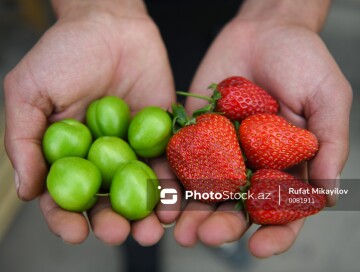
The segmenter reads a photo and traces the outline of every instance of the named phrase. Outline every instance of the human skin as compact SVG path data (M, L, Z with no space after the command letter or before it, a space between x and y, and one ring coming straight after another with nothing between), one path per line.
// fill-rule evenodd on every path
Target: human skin
M124 218L112 211L108 198L101 197L97 205L88 213L90 225L82 214L69 212L59 208L44 189L46 176L48 170L41 150L41 139L48 124L64 118L73 118L84 121L87 106L94 100L107 95L115 95L125 99L134 113L147 105L155 105L167 109L175 99L173 81L166 52L156 25L148 16L142 2L137 0L105 1L85 0L54 0L52 3L58 20L5 78L4 85L5 96L6 126L5 144L7 152L15 170L15 181L19 198L23 200L30 200L39 197L41 210L52 232L68 243L80 243L85 240L91 227L96 237L108 244L121 244L131 232L133 236L141 245L150 245L155 243L161 238L164 231L161 223L154 212L146 218L131 224ZM163 157L150 162L158 177L164 179L173 177ZM160 213L163 223L175 221L176 212L169 211Z
M78 243L84 241L89 231L86 219L80 214L66 212L55 205L48 194L42 191L47 170L41 151L41 138L48 121L52 122L67 117L83 120L86 106L95 99L110 94L124 98L134 111L151 104L166 108L175 100L173 92L174 87L165 50L155 25L148 17L141 2L133 0L111 1L54 0L53 5L59 19L5 79L6 117L6 149L15 169L18 194L21 199L30 200L40 195L40 206L51 230L68 243ZM327 0L288 1L284 0L247 0L237 16L226 26L216 39L201 64L193 80L191 90L208 94L206 90L209 83L217 82L231 75L241 75L253 80L271 93L280 103L280 114L295 124L309 129L318 137L321 147L317 156L309 165L307 175L325 187L334 187L334 184L322 184L321 179L335 181L342 169L348 154L348 131L351 100L351 88L317 34L324 22L329 4ZM177 222L174 232L175 238L181 245L191 246L200 241L208 245L218 245L240 239L249 226L241 212L230 212L233 203L223 204L217 208L192 201ZM161 211L131 225L125 219L111 211L107 198L102 198L89 214L92 229L99 239L110 244L118 244L124 241L130 232L141 245L152 245L162 237L163 229L160 223L172 223L177 215L177 211ZM286 251L294 242L304 222L300 220L283 226L260 227L249 240L249 251L257 257L267 257ZM173 178L164 158L154 160L151 164L159 178ZM191 112L202 105L199 100L189 99L186 108ZM329 199L329 205L334 205L334 199ZM157 90L157 92L144 92L144 90Z
M237 15L220 33L206 54L193 80L190 91L210 95L211 91L206 89L211 82L219 82L228 76L241 75L254 81L268 91L280 104L279 114L298 126L307 128L317 136L320 144L320 151L310 163L301 165L294 174L309 177L312 184L326 188L333 188L339 186L339 177L348 156L349 144L349 119L352 97L352 89L318 34L324 23L330 1L247 0ZM193 246L197 241L212 246L239 240L249 227L242 212L232 212L233 204L227 203L216 208L200 203L190 202L176 224L174 232L175 238L182 246ZM292 246L304 223L303 219L281 226L262 226L251 235L248 244L249 250L255 257L264 258L285 252ZM186 107L189 113L204 105L203 101L189 97ZM328 197L327 202L330 207L336 203L335 197Z

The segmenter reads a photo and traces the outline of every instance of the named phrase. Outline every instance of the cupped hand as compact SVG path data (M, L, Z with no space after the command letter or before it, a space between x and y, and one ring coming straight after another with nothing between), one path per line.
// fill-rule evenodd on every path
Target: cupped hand
M317 136L320 146L318 154L308 165L306 171L311 183L326 188L333 188L338 186L339 177L348 156L349 142L349 115L352 97L351 88L318 34L306 27L296 24L277 24L276 22L244 20L236 18L226 26L213 43L201 64L194 78L190 91L211 96L211 91L206 89L210 84L219 82L229 76L239 75L250 79L268 91L280 104L279 114L298 126L307 128ZM175 229L175 239L184 246L192 246L198 241L214 246L237 240L245 233L249 226L241 212L230 211L235 207L229 204L223 204L216 208L197 203L190 203L182 214ZM284 252L293 244L305 220L298 220L282 226L262 226L249 238L249 251L257 257L267 257ZM207 103L195 98L189 98L186 105L189 113ZM337 200L333 197L328 197L328 205L333 206Z
M167 109L175 98L173 82L166 52L157 28L147 15L144 6L133 4L138 1L121 1L130 3L107 9L101 7L102 3L107 3L112 1L99 2L95 1L63 1L70 5L64 7L58 2L58 21L42 37L39 41L7 76L4 83L5 95L6 123L5 145L15 171L18 196L24 200L32 200L40 195L40 207L51 230L67 243L79 243L85 240L89 232L88 220L83 214L67 212L57 206L45 190L45 180L48 169L42 153L42 136L49 123L68 117L84 120L86 109L90 102L105 95L114 95L124 98L134 113L146 105L157 105ZM90 224L96 236L103 241L110 244L118 244L124 241L130 232L140 244L149 245L156 243L163 235L163 228L155 212L143 220L131 223L112 211L108 199L102 198L99 202L88 214ZM158 159L152 163L160 179L172 177L165 160ZM174 212L160 215L164 222L175 220ZM94 2L97 8L93 9Z

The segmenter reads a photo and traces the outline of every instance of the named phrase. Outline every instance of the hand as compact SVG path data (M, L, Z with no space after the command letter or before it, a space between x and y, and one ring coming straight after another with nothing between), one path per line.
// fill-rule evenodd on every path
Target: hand
M54 1L55 10L59 18L55 25L49 29L32 49L8 75L5 80L6 133L5 142L7 151L16 173L17 193L22 200L30 200L40 196L40 207L51 230L68 243L79 243L85 240L89 231L87 220L82 214L68 212L58 207L44 189L47 167L42 154L42 136L49 123L68 117L84 120L86 108L91 101L106 95L115 95L124 98L134 112L148 105L156 105L168 108L175 97L172 77L165 49L156 27L146 14L145 9L140 1ZM140 244L149 245L157 242L163 234L163 229L158 218L154 213L145 219L132 224L111 210L108 199L102 198L99 202L88 214L91 226L96 236L101 240L110 244L118 244L124 241L130 232ZM171 172L167 168L165 160L158 159L153 162L153 166L160 178L172 178ZM164 222L175 220L174 212L160 215Z
M279 114L298 126L307 128L316 135L320 143L320 149L317 155L308 165L307 173L312 183L325 188L333 188L338 186L339 177L348 155L349 114L352 96L350 86L316 32L307 26L292 22L281 22L277 19L267 19L255 20L243 17L241 11L239 16L227 25L216 39L203 60L196 74L191 87L191 91L208 95L212 93L205 89L213 82L218 82L229 76L242 75L254 81L265 89L280 102ZM217 209L204 204L192 202L188 205L178 221L175 230L175 239L184 246L192 246L198 241L213 246L237 240L245 233L249 226L241 212L230 211L233 207L228 203L220 205ZM305 220L299 220L282 226L262 226L249 238L249 251L257 257L267 257L284 252L293 244ZM204 102L195 98L189 98L187 104L188 113L202 106ZM333 197L328 197L328 205L334 205L337 200Z

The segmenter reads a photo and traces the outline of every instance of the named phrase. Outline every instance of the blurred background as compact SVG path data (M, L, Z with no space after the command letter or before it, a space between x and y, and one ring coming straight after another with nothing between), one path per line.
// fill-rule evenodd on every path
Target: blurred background
M166 229L166 234L159 246L152 250L158 252L159 264L162 271L224 271L276 271L353 272L360 270L359 258L360 254L360 211L326 211L308 219L294 246L287 253L265 260L259 260L249 255L246 246L248 237L256 229L254 225L241 241L218 248L210 248L200 245L190 249L183 248L176 244L172 236L172 228ZM146 263L144 254L152 258L158 257L146 251L139 250L130 239L126 246L114 247L106 246L91 235L85 243L77 246L66 245L49 231L39 210L37 201L22 203L17 199L13 184L13 173L2 143L0 149L0 272L25 271L29 272L50 271L88 271L127 271L125 265L133 261ZM334 0L325 28L321 35L345 75L353 87L354 97L351 121L350 156L342 175L343 179L360 179L360 173L360 35L360 0ZM42 0L0 0L0 80L13 67L36 42L42 34L54 21L48 1ZM192 42L198 52L204 52L211 37L234 12L235 8L228 11L218 11L218 26L209 31L209 36ZM193 56L189 50L188 59L182 59L184 65L196 66L204 53L199 53ZM186 89L192 73L185 71L183 76L178 76L177 89ZM3 143L4 124L3 93L1 88L0 95L0 136ZM173 60L175 78L182 70L180 64ZM149 11L155 13L157 7L149 5ZM169 51L171 59L176 52L176 48ZM209 11L205 10L202 16L206 16ZM194 39L198 38L195 28Z

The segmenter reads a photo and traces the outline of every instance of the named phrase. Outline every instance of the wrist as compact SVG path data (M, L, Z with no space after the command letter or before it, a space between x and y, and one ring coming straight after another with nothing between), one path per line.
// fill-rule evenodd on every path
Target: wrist
M148 17L147 13L146 8L142 0L100 0L102 1L94 0L51 0L54 11L56 15L59 19L68 18L73 18L90 17L94 14L108 14L119 17L125 16L128 17Z
M248 21L262 21L275 24L293 24L305 27L315 32L319 32L324 25L330 4L330 0L305 0L301 1L283 0L247 0L242 6L236 19Z

